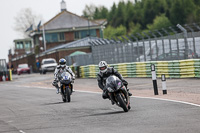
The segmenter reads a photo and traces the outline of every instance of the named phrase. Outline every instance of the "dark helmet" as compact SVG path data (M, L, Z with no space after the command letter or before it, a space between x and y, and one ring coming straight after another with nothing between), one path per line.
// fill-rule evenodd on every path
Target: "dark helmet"
M63 69L66 65L66 60L63 58L62 57L59 61L59 64Z

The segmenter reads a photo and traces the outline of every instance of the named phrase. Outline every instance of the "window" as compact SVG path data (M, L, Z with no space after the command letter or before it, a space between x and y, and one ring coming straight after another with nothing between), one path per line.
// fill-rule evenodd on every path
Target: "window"
M58 42L58 37L57 33L47 33L45 36L47 42Z
M65 38L64 33L60 33L58 34L59 40L60 41L65 41Z
M58 42L66 40L65 39L64 32L60 33L47 33L45 36L47 42Z
M31 47L31 42L25 42L25 49L30 49Z
M90 30L91 31L87 30L77 31L73 34L75 34L75 39L79 39L84 38L90 36L96 37L96 30L94 29Z
M80 39L80 33L81 32L77 31L75 33L75 39Z
M16 47L16 49L23 49L24 48L23 43L24 42L17 42Z

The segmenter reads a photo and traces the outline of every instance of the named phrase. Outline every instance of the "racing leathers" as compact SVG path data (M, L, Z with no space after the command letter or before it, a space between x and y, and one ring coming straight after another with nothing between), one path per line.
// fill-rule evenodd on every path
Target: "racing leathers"
M108 92L106 86L106 80L110 75L114 75L118 77L123 83L124 85L127 89L128 91L127 84L128 86L128 82L124 80L121 74L116 71L113 67L108 67L106 72L105 73L99 72L97 75L97 79L99 88L103 90L102 98L103 97L105 99L109 97L108 94ZM132 95L128 90L129 96Z
M64 72L69 72L71 74L73 82L75 79L75 75L69 66L66 65L63 69L61 66L62 65L58 65L55 70L54 75L54 80L52 84L54 86L57 88L57 93L59 93L59 89L58 82L59 82L58 75ZM73 92L73 85L71 85L72 89Z

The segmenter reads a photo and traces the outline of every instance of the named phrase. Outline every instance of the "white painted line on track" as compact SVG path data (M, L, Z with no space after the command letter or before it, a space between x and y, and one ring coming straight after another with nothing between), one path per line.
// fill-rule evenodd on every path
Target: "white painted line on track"
M130 96L134 98L149 99L160 100L164 101L168 101L173 102L186 104L195 106L200 107L200 105L198 104L196 104L188 102L180 101L176 100L164 99L160 98L148 97L132 96ZM33 87L37 88L50 90L54 90L56 88L45 87L31 86L25 86L19 85L15 85L17 87L25 87L29 88ZM103 94L100 92L87 91L79 90L73 90L76 92L88 93L95 94ZM9 85L5 84L7 85L3 84L6 86L13 86L13 85Z
M21 130L18 131L21 133L27 133Z
M160 98L148 97L132 96L130 96L136 98L149 99L159 100L166 101L174 102L179 103L187 104L195 106L200 107L200 105L198 104L196 104L188 102L180 101L176 100L164 99Z

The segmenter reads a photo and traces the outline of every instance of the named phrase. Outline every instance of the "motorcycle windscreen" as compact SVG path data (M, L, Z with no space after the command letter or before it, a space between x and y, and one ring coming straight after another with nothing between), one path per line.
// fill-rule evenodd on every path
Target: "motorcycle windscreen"
M63 72L61 75L61 79L60 82L64 84L68 84L71 83L71 74L67 72Z
M120 79L118 77L114 76L109 76L106 80L106 88L110 87L111 88L115 90L119 89L122 85L122 83Z
M70 74L67 72L63 72L61 75L62 79L65 80L69 80L70 82L71 78L71 74Z

